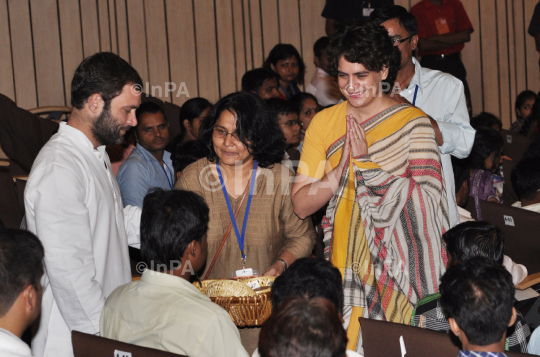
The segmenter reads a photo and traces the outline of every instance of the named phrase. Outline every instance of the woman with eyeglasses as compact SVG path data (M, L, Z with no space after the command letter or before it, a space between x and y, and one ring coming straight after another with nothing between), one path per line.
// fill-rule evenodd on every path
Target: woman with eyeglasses
M323 222L325 249L325 256L343 273L345 300L344 318L349 321L348 336L357 336L360 328L357 318L362 317L408 324L416 302L425 296L437 291L439 279L445 270L446 254L440 237L449 228L448 207L444 191L440 155L433 128L428 117L420 109L399 102L391 96L391 89L399 69L400 57L399 49L395 47L385 28L370 21L346 26L333 36L327 50L329 72L337 77L339 87L346 101L318 113L311 122L305 136L299 168L292 191L294 210L299 217L307 217L328 203L328 208ZM350 338L348 348L361 350L356 338Z

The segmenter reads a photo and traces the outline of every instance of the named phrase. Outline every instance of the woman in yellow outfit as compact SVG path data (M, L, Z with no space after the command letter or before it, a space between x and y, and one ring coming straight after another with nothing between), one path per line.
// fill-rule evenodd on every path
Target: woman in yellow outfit
M328 61L330 73L337 76L340 89L347 101L327 109L316 115L306 133L300 164L292 191L294 212L303 219L329 203L323 225L325 233L325 255L343 274L345 300L344 317L348 326L349 348L362 352L358 316L409 324L414 305L424 296L438 291L439 278L445 271L446 255L441 236L449 227L446 197L444 193L441 163L434 131L427 116L420 110L389 94L399 69L400 55L397 46L403 42L389 37L385 29L372 22L348 25L333 37L328 48Z

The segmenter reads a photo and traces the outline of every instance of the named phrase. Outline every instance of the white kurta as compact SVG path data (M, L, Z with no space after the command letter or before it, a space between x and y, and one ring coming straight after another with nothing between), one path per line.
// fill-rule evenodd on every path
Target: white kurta
M443 138L443 145L439 147L441 155L445 189L448 202L450 223L451 228L459 223L459 216L456 203L454 178L450 154L460 159L468 157L474 143L475 131L471 126L464 93L463 85L461 81L449 74L421 67L418 61L413 58L415 66L415 73L410 83L409 87L400 92L401 96L433 118L437 122ZM416 86L419 86L415 101L414 97Z
M32 355L30 349L26 343L21 340L21 339L10 332L4 329L0 328L0 356L5 357L31 357Z
M81 131L62 123L58 131L41 150L33 165L25 190L25 205L28 230L36 234L45 248L45 273L42 280L43 290L42 312L39 330L32 342L32 350L35 356L58 357L73 356L71 341L71 329L93 334L99 333L99 318L106 299L115 288L131 280L128 243L137 246L139 241L140 208L131 206L123 207L119 188L111 168L110 161L103 145L95 150L91 142Z

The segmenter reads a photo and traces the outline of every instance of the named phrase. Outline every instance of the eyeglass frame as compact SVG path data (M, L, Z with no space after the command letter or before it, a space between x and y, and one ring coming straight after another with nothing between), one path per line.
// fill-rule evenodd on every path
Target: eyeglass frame
M400 39L396 37L391 37L392 42L394 46L398 46L408 40L412 39L415 35L410 35L409 37L402 39Z
M280 123L279 125L283 125L293 127L297 125L301 127L299 128L303 128L303 123L298 119L296 120L290 120L284 123ZM290 122L294 122L293 125L286 124Z
M232 132L229 132L224 129L214 126L213 131L213 136L215 136L217 138L224 139L229 135L231 135L231 138L236 141L241 141L236 131ZM218 134L219 132L219 135L215 135ZM223 134L224 132L224 136Z

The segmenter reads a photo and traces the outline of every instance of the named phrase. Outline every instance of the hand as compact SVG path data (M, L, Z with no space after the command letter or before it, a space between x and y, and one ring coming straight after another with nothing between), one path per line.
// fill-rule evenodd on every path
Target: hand
M435 132L436 141L438 145L438 146L442 146L444 144L442 134L437 123L432 117L428 116L431 123Z
M285 267L284 266L283 262L279 261L276 261L273 265L269 267L269 269L262 275L265 276L280 276L283 272Z
M347 115L347 134L350 138L350 150L353 157L356 157L366 155L368 152L368 146L364 130L362 126L358 122L352 115Z

